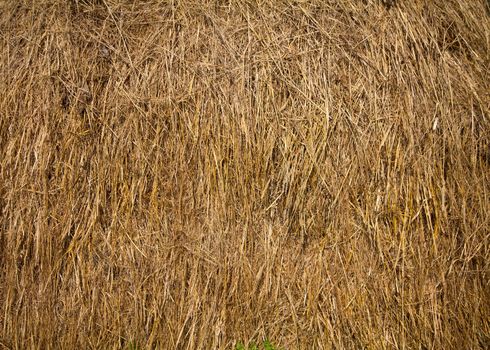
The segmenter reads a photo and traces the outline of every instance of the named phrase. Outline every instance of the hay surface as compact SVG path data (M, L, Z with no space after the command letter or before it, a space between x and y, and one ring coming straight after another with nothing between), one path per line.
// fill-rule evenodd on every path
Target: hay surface
M0 7L0 348L91 348L232 349L237 342L260 341L265 337L284 349L473 349L490 347L490 116L490 18L486 1L359 0L327 1L260 0L228 1L5 0Z

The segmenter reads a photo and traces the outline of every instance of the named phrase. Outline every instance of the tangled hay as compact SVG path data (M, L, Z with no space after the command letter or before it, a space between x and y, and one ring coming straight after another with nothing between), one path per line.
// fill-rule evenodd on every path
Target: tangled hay
M236 343L268 339L285 349L399 348L436 349L488 348L490 344L490 117L490 19L486 1L374 0L310 1L292 0L148 1L112 0L6 0L1 3L0 162L0 345L5 348L98 348L232 349Z

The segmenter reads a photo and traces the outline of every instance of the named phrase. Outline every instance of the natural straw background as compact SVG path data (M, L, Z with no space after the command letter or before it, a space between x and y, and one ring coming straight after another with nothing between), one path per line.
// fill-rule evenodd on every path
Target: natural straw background
M137 349L234 349L238 342L269 340L282 349L488 349L490 345L490 16L486 0L314 0L166 0L5 0L0 2L0 348L12 349Z

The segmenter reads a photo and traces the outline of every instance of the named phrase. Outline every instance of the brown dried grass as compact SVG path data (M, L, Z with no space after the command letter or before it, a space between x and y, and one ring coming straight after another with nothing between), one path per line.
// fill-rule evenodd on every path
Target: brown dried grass
M490 22L485 1L375 1L319 1L267 0L225 1L8 0L0 3L1 58L0 101L0 346L6 348L123 348L136 344L144 348L189 349L232 349L236 341L268 339L286 349L398 348L435 349L489 348L490 344L490 241L490 78Z

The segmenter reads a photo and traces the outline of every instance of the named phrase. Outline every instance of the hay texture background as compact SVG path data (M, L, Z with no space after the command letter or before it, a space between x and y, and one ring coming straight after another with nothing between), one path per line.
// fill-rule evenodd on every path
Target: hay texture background
M267 338L278 347L286 349L488 349L490 345L490 119L490 18L486 1L376 0L301 1L297 0L143 1L103 0L3 0L0 5L0 347L8 349L89 348L233 349L238 341L246 343Z

